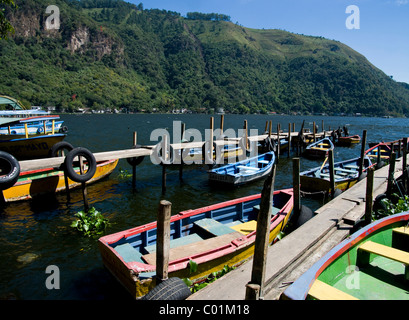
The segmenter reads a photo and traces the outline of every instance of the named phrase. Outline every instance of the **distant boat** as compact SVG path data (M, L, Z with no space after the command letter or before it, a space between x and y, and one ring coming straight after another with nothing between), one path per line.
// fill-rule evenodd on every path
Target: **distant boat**
M323 164L323 166L312 169L300 173L300 178L301 190L309 192L323 192L321 191L329 192L331 188L330 183L330 179L329 164ZM334 163L334 170L335 188L343 191L353 186L359 180L359 172L360 158L357 158ZM371 161L367 155L364 159L363 171L364 171L373 166Z
M354 136L343 137L339 137L336 143L337 145L344 146L349 146L351 145L360 143L361 139L362 138L358 135L354 135Z
M45 116L39 116L23 118L9 118L11 117L1 118L0 116L0 135L11 134L25 134L27 129L28 135L36 134L55 133L62 132L66 132L67 128L63 126L64 121L60 120L60 116L56 115L49 115Z
M332 142L329 138L325 138L323 139L318 141L308 146L307 147L304 152L304 156L314 159L318 159L327 157L329 153L329 150L333 150L334 146Z
M31 107L31 109L27 109L21 102L14 98L4 95L0 95L0 106L2 110L0 110L0 117L23 117L40 116L49 115L50 112L43 110L39 107Z
M389 163L389 159L391 155L392 151L392 149L387 145L383 143L379 143L379 144L373 146L364 153L371 159L372 163L376 164L378 168L382 163L385 164Z
M210 181L220 183L232 185L239 185L243 184L260 179L267 176L271 172L273 165L275 161L275 156L274 152L269 152L264 154L241 161L234 163L225 165L208 171L208 176Z
M380 144L382 144L386 145L396 153L400 152L399 151L399 146L402 153L403 149L403 143L401 143L399 144L400 141L398 140L394 140L396 141L383 142L373 143L369 143L369 147L371 148ZM408 142L409 140L409 139L407 140Z
M188 210L172 216L170 222L170 246L168 272L169 277L189 278L192 282L197 282L206 278L210 273L221 270L226 265L232 267L240 264L253 256L261 194L257 194L224 202L193 210ZM153 222L144 225L105 236L99 239L98 244L104 265L124 286L134 298L141 298L156 286L156 259L157 223ZM269 243L273 243L279 233L286 225L292 213L293 205L293 189L274 191L273 202L273 210L270 227ZM190 271L188 265L193 260L198 266L196 271Z
M409 211L381 219L361 229L336 246L324 256L287 288L280 297L284 300L408 300L409 284L409 240Z

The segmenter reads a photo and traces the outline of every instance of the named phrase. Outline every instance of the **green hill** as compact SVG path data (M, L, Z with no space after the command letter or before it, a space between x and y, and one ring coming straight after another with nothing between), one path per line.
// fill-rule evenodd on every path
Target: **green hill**
M6 15L17 31L9 40L0 41L0 93L15 97L30 105L54 105L61 110L72 111L83 108L98 109L114 108L148 112L155 111L167 112L177 109L187 109L193 112L212 112L220 108L232 113L264 112L343 113L357 113L377 115L409 115L409 84L396 82L368 62L366 58L342 43L321 38L295 34L279 30L254 30L231 23L227 15L191 13L185 18L178 13L162 10L143 10L143 4L136 5L114 0L54 0L61 13L61 26L59 30L45 30L48 2L44 0L16 1L19 9L7 11Z

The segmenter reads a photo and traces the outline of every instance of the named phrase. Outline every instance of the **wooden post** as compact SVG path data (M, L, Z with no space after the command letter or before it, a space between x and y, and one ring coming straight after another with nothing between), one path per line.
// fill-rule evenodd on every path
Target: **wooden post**
M220 138L223 139L224 135L223 136L224 126L224 115L221 115L220 131Z
M166 176L167 178L166 167L167 165L165 164L168 158L167 149L167 135L165 135L163 136L162 147L162 156L165 163L162 164L162 193L165 193L166 191Z
M291 123L289 123L288 126L288 158L290 158L290 154L291 142Z
M373 194L374 174L374 170L373 168L369 168L367 172L367 182L366 193L365 214L365 225L371 224L372 220L373 198Z
M403 153L402 157L403 157L402 161L402 165L403 183L406 193L408 191L408 187L407 164L407 156L408 140L409 139L405 138L403 140Z
M169 252L170 250L170 228L171 208L172 204L168 201L162 200L159 206L157 218L157 231L156 254L156 284L168 279Z
M214 135L214 119L212 116L210 119L210 147L209 145L210 149L209 151L210 153L210 160L211 158L213 162L213 151Z
M329 166L330 180L331 198L334 199L335 197L335 185L334 166L334 157L333 150L329 150Z
M298 221L297 220L301 212L301 205L300 184L300 158L293 158L293 183L294 203L293 211L294 217L294 221Z
M84 203L84 211L87 212L89 211L89 204L87 196L87 192L86 183L84 182L81 183L83 197ZM83 160L82 157L78 156L80 165L80 174L82 175L84 172L83 164Z
M136 186L136 167L134 164L132 167L132 187L135 188ZM133 134L133 146L135 147L137 144L137 134L136 130Z
M269 138L271 138L272 132L272 123L271 119L269 123L269 127L268 134Z
M395 165L396 157L396 153L394 152L392 152L390 157L389 164L389 169L387 187L387 191L386 193L388 197L390 197L392 193L392 191L394 180Z
M245 132L245 142L246 150L250 149L249 148L248 141L248 124L247 120L244 120L244 123L243 128Z
M365 130L364 129L363 134L361 149L360 159L359 170L359 176L361 175L363 171L364 161L365 152L366 142L367 134L367 130Z
M317 123L313 122L313 143L317 142L316 141L316 124Z
M251 280L246 286L246 300L255 299L262 297L265 277L266 262L269 242L269 235L273 200L276 166L274 163L272 172L265 181L260 202L260 210L258 214L257 221L256 235Z
M277 124L277 159L281 158L280 157L280 124Z

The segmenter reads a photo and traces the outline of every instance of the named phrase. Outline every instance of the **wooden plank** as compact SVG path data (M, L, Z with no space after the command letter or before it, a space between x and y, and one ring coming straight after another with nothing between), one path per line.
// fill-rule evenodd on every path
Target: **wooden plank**
M192 257L192 256L203 253L210 250L216 249L222 246L228 245L234 240L243 236L240 232L234 232L227 234L221 236L212 238L186 245L170 249L169 256L169 261L173 261L179 259ZM155 253L154 253L141 256L148 264L152 265L156 265L156 257Z
M390 247L370 241L368 241L363 244L359 246L358 250L367 252L375 254L395 261L400 262L406 265L409 265L409 253L401 250Z
M257 222L256 220L252 220L245 223L244 223L234 226L229 227L245 235L247 235L257 229Z
M393 233L394 232L401 234L408 235L409 237L409 227L399 227L401 228L397 228L393 229Z
M321 300L358 300L358 299L344 292L325 283L319 280L315 280L313 284L308 293L310 296L316 299Z

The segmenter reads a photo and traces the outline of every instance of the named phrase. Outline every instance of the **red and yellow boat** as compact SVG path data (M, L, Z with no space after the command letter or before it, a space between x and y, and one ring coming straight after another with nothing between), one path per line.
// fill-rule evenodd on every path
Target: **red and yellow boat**
M3 191L4 202L9 202L32 199L37 196L64 191L66 188L64 173L62 170L57 170L52 168L21 172L17 182L11 187ZM92 183L97 181L110 175L116 167L118 162L118 159L113 160L98 162L96 166L96 171L92 178L86 183ZM81 183L72 181L71 179L67 177L69 188L70 189L81 186ZM75 171L79 171L78 167Z
M188 278L194 282L198 282L207 277L210 273L221 270L226 265L232 267L242 263L254 255L254 245L256 234L257 217L259 209L261 194L257 194L193 210L187 210L171 217L170 252L168 271L168 277ZM139 298L147 294L156 285L156 247L157 223L153 222L138 227L102 237L98 242L103 262L107 268L135 298ZM273 211L271 220L269 242L273 242L286 225L292 212L293 206L293 189L274 191L273 204ZM188 268L191 259L198 265L197 270L193 271Z

